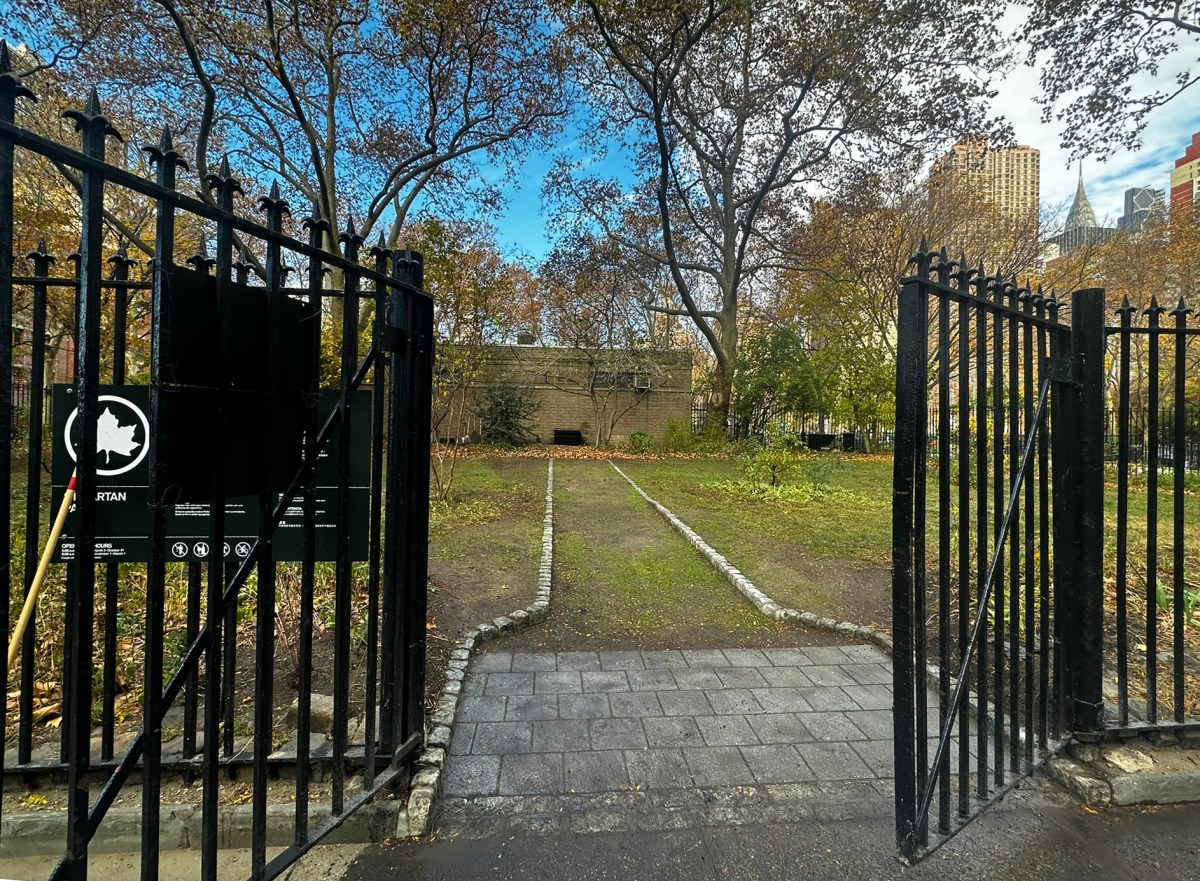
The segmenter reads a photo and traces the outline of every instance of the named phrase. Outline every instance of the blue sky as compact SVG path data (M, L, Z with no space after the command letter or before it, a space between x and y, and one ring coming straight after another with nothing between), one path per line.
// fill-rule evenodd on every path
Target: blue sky
M1154 113L1145 132L1140 151L1120 153L1103 162L1084 160L1083 169L1086 190L1100 224L1113 227L1122 213L1125 188L1143 185L1166 190L1171 167L1200 127L1200 85L1179 99ZM1041 152L1041 200L1050 208L1068 206L1075 193L1078 169L1068 164L1067 153L1060 146L1060 124L1041 122L1042 108L1030 98L1039 91L1038 70L1021 64L1004 78L993 108L1012 122L1017 142L1038 148ZM522 167L518 182L504 188L508 205L496 222L501 243L515 255L525 255L538 262L551 246L553 237L541 204L541 183L554 158L548 152L531 155ZM631 182L619 153L607 157L591 169ZM564 148L574 159L581 159L573 132L569 129L559 139Z
M1146 186L1167 191L1171 168L1200 127L1200 95L1194 87L1182 97L1154 112L1143 135L1141 149L1135 152L1122 152L1101 163L1093 159L1083 161L1083 173L1086 191L1101 225L1114 226L1123 212L1124 190L1129 187ZM1041 107L1030 98L1039 92L1038 69L1021 65L1011 72L1000 86L995 108L1012 122L1017 142L1038 148L1041 152L1041 201L1052 207L1071 202L1076 190L1079 169L1068 164L1067 153L1060 147L1060 125L1041 123ZM1147 87L1152 81L1146 77L1134 79L1135 88Z

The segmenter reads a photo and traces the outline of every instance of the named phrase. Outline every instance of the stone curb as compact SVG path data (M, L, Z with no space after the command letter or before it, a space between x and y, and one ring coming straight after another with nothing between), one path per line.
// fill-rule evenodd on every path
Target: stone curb
M742 573L667 508L652 498L610 459L609 464L649 504L662 516L718 571L765 616L774 620L794 622L807 628L865 640L884 650L890 656L894 654L894 645L891 635L857 623L820 616L812 612L797 610L781 606L760 590ZM939 687L941 671L936 665L926 665L926 679L935 690ZM977 696L974 691L967 690L967 706L974 710L978 708ZM994 704L989 701L985 707L990 720L995 718ZM957 679L952 673L949 685L951 690L957 687ZM1016 742L1023 747L1025 734L1020 730ZM1011 742L1011 738L1006 735L1005 740Z
M808 628L830 632L866 640L891 653L893 649L893 642L890 635L866 626L783 607L761 591L742 573L669 510L646 493L626 474L610 460L609 464L626 480L635 491L661 515L719 572L766 617L781 621L794 621Z
M0 823L0 860L61 853L66 839L66 817L64 812L44 811L21 814L7 813ZM323 839L322 843L376 843L403 833L408 824L400 801L381 798L364 805L346 818L342 824ZM143 821L140 807L111 809L88 848L92 853L137 853L141 851ZM201 811L198 805L162 805L159 842L161 850L199 849L201 837ZM251 845L252 805L220 806L218 813L218 848L247 848ZM267 806L267 843L268 847L289 846L295 842L295 804L272 804ZM322 823L330 817L329 806L313 805L309 812L310 825Z
M411 780L406 815L406 828L396 834L411 837L423 836L427 831L432 807L438 793L454 726L458 702L471 656L483 643L543 622L549 612L553 563L553 513L554 459L548 459L546 502L542 539L542 554L539 567L537 596L531 604L465 630L451 655L446 672L446 683L426 726L426 748L416 761L416 772Z

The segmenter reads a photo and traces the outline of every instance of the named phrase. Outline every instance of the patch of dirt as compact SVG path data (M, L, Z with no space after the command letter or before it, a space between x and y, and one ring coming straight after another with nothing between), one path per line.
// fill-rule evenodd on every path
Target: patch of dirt
M610 468L603 463L575 462L556 465L555 582L547 623L496 642L503 650L599 650L807 646L837 643L829 635L766 619L717 573Z
M813 585L823 594L827 604L813 604L813 608L798 608L799 611L808 611L890 632L892 621L891 592L891 572L889 568L840 559L809 556L798 548L777 545L756 548L755 573L763 573L756 585L782 605L788 606L790 591L783 593L773 592L771 585L792 583L798 592L807 592L798 585Z
M444 684L445 665L461 632L531 603L536 597L542 526L545 510L546 464L516 459L488 459L488 466L511 486L503 491L484 490L472 495L496 501L496 517L481 523L467 523L435 531L430 539L426 703L434 701Z

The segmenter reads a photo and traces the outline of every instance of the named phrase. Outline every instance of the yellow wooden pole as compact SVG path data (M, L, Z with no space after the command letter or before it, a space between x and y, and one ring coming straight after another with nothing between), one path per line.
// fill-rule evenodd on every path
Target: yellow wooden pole
M8 646L8 671L13 670L23 636L36 607L36 601L47 572L54 549L62 532L76 492L76 472L73 472L40 560L39 565L26 597L22 611Z

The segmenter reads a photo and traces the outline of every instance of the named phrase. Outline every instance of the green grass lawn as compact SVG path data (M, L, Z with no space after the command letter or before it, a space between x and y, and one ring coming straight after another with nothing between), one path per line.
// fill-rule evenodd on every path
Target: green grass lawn
M540 555L547 467L545 460L510 458L462 458L458 463L448 500L431 502L431 523L429 545L430 610L436 627L454 637L460 630L524 606L534 599Z
M647 493L670 509L743 572L764 592L783 605L869 624L890 624L890 529L891 461L881 457L830 457L822 455L805 457L794 481L811 483L814 477L833 491L809 501L747 498L731 492L721 485L743 479L739 460L725 458L624 462L621 466Z
M504 646L565 649L690 648L814 644L824 638L764 618L695 552L606 462L559 460L555 466L555 581L551 612L546 624L516 636Z

